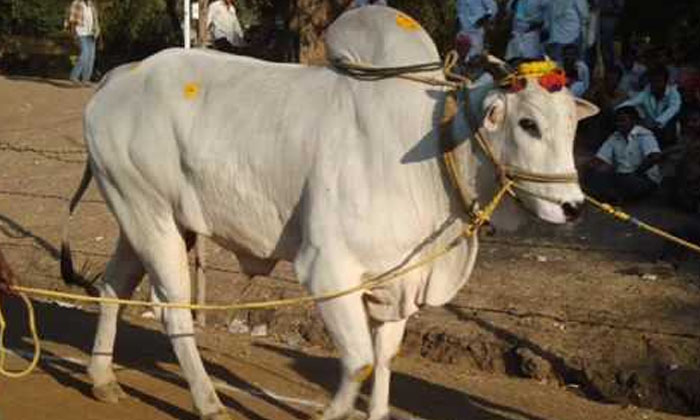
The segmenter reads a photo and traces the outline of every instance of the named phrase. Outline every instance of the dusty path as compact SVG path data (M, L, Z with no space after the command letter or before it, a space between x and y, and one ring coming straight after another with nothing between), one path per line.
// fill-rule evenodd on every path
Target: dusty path
M603 393L610 399L675 410L692 406L700 361L700 297L694 274L661 271L648 261L660 247L659 241L619 227L592 213L580 226L558 231L536 223L527 227L525 235L500 235L486 240L473 280L448 307L422 312L411 321L401 357L397 358L392 404L401 417L446 420L672 419L681 417L621 405L599 404L583 398L581 394ZM57 248L67 200L79 182L84 158L80 114L92 90L69 88L57 80L0 78L0 245L25 284L64 289L58 277ZM117 361L122 368L118 375L132 398L116 407L92 401L83 366L89 354L95 321L94 311L37 302L46 358L36 373L22 380L0 379L0 419L194 419L189 394L179 375L170 346L153 322L141 318L138 311L128 309L118 337ZM337 365L317 317L309 307L280 311L237 315L245 324L267 326L268 337L256 339L227 332L228 315L211 315L209 327L200 331L198 339L210 373L218 382L227 407L245 419L302 419L327 400L337 379ZM287 264L278 265L272 278L256 278L252 282L238 274L235 260L223 250L210 246L210 302L293 296L301 293ZM80 262L87 260L99 271L113 246L115 225L98 193L91 187L72 226L73 243ZM13 327L6 343L14 350L29 350L21 325L22 310L13 300L3 304ZM659 223L671 223L663 209L652 207L638 210ZM277 399L261 393L262 389L302 401ZM512 375L529 376L538 380L513 379Z
M186 385L180 376L168 343L151 322L135 319L122 322L117 350L117 376L131 398L117 405L103 404L90 399L90 387L84 369L95 321L95 314L48 304L38 305L45 348L45 357L40 369L29 377L17 380L0 380L0 410L6 419L36 420L49 418L58 420L91 419L195 419ZM456 369L411 356L397 358L392 402L397 418L441 420L576 420L679 419L683 417L656 413L642 409L592 403L563 388L542 385L528 380L510 379ZM305 419L326 401L338 378L336 361L331 354L318 348L292 348L267 339L254 340L233 336L220 329L201 330L198 338L207 367L225 403L240 419L255 420L269 419L282 420ZM12 347L25 347L15 333L9 341ZM17 314L19 304L14 301L7 310ZM19 361L13 357L12 364L19 367Z

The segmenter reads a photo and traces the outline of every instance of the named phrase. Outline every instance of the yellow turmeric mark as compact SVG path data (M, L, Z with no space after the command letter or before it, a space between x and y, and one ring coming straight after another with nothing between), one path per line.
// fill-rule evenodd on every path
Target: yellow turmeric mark
M185 85L184 90L184 95L186 99L191 100L195 99L197 96L199 92L200 88L198 83L194 82L190 82Z
M373 364L369 364L357 370L353 376L352 380L358 383L363 382L372 374L373 370Z
M420 25L412 18L407 15L399 13L396 18L396 22L398 26L406 30L410 31L414 31L420 29Z

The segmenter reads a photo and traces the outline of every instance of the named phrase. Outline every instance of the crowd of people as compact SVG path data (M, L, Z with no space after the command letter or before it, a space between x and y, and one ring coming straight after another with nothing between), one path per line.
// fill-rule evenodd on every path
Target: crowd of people
M651 45L621 41L616 29L624 15L624 0L510 0L500 3L495 0L457 0L457 31L455 46L461 57L461 70L470 76L483 70L484 57L490 50L488 27L501 19L509 26L510 37L503 55L508 63L516 65L522 62L548 58L557 61L566 74L568 87L572 94L595 103L602 110L596 118L583 124L578 137L597 152L585 169L585 187L602 199L616 203L641 199L655 193L661 185L666 185L672 202L684 210L700 212L700 71L690 63L683 45L655 47ZM93 0L73 0L66 23L80 45L81 53L69 77L76 83L89 83L94 61L96 39L99 35L99 20ZM209 6L206 18L211 46L218 50L237 53L246 46L246 37L237 15L235 0L213 0ZM386 0L352 0L349 9L373 4L387 5Z
M601 110L599 115L581 125L578 140L585 143L595 156L583 167L585 188L592 194L606 201L618 204L642 199L663 190L671 203L686 211L700 212L700 70L691 63L683 45L657 46L648 43L623 42L617 29L625 10L624 0L509 0L502 11L494 0L457 0L457 14L459 28L455 43L468 76L470 70L479 69L483 62L479 57L489 52L488 25L499 19L505 19L511 31L504 58L514 66L522 62L547 58L557 61L566 74L568 87L572 94L595 103Z

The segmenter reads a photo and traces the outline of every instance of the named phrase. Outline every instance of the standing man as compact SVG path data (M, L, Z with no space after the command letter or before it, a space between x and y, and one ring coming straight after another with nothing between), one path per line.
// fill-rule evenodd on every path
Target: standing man
M71 72L70 76L70 80L77 84L81 82L84 84L90 83L94 67L95 58L96 40L99 35L100 31L97 9L93 0L74 0L71 4L67 21L67 26L69 30L76 38L79 44L81 50L80 55Z
M600 12L600 37L602 56L606 70L612 68L615 64L615 57L614 44L617 24L624 10L624 0L597 0Z
M546 46L546 53L553 59L561 64L563 57L563 49L565 45L574 44L578 46L579 52L584 51L584 34L588 25L589 15L589 5L587 0L550 0L547 14L547 21L546 25L549 29L549 39Z
M214 48L220 51L235 53L237 50L245 45L243 31L237 17L234 0L217 0L209 5L208 9L207 26L210 32L210 37L213 41Z
M460 28L458 35L465 34L469 37L471 46L467 58L469 60L482 54L484 50L484 45L485 25L497 15L498 9L496 2L493 0L457 0L457 16Z
M387 6L387 1L385 0L353 0L351 4L350 8L363 7L361 6L372 5L376 5Z
M512 17L511 39L508 44L505 57L507 61L537 59L543 57L544 53L542 43L548 0L510 0L507 7L507 14Z

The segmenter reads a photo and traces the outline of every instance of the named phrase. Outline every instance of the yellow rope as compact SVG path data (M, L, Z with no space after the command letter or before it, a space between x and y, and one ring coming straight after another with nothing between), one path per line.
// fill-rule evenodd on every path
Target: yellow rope
M32 338L34 350L34 355L28 367L21 371L10 371L4 368L7 351L4 344L4 334L7 325L2 312L2 301L0 298L0 376L3 376L11 378L20 378L29 375L35 368L37 366L40 359L40 351L41 353L40 343L36 329L35 315L33 306L26 294L20 293L19 295L24 302L26 306L28 314L28 321L30 332Z
M420 267L430 264L450 251L463 239L473 236L484 223L488 222L500 202L510 187L510 183L504 185L492 200L460 234L444 245L413 264L381 274L354 287L339 291L316 296L308 296L268 301L227 304L222 305L204 304L156 302L111 298L95 297L21 286L9 286L10 290L17 292L24 301L28 311L28 322L34 346L34 355L31 364L24 370L20 372L11 372L4 369L6 350L4 344L4 334L6 323L1 310L2 301L0 298L0 375L12 378L18 378L30 374L38 363L41 351L39 339L36 330L36 324L32 302L26 296L33 295L80 302L146 307L158 307L176 309L232 311L241 310L269 309L329 300L359 292L374 289L400 277Z
M641 229L656 235L694 251L700 254L700 246L673 235L665 231L640 220L609 204L601 202L590 196L586 195L586 200L605 213L610 215L619 220L630 223Z

